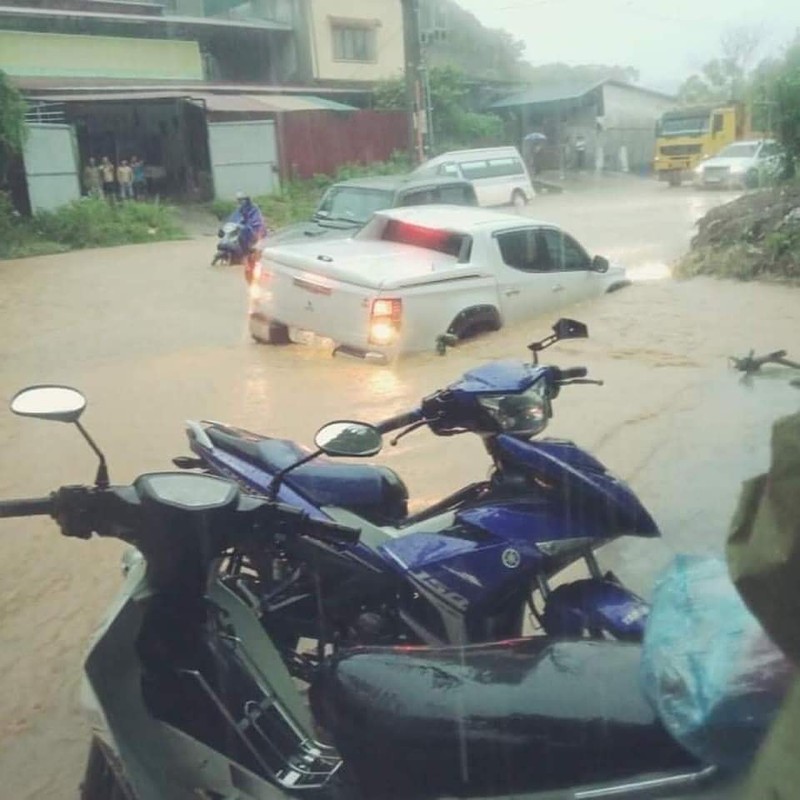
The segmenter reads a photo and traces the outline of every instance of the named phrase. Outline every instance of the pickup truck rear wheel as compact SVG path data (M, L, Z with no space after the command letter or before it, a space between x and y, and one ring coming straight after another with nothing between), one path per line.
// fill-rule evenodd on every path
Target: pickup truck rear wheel
M490 305L474 306L463 310L457 315L448 328L447 333L454 335L460 340L470 338L484 332L499 330L501 326L500 316L496 308Z
M511 205L517 208L522 208L527 205L528 200L524 192L516 188L512 194L511 199Z

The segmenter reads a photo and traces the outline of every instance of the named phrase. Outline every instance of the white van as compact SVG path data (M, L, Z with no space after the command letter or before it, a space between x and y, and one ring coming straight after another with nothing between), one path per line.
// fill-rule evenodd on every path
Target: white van
M523 206L536 195L529 175L520 153L514 146L453 151L442 154L423 163L411 174L415 176L455 176L471 181L475 189L479 204L483 206L497 206L511 204L517 206Z

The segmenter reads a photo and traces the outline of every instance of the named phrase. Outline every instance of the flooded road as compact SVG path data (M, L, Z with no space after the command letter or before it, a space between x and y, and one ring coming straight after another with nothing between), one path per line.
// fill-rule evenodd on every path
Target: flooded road
M297 346L274 348L253 345L246 336L244 283L239 272L208 267L215 238L93 251L0 264L0 396L6 401L20 385L61 381L81 388L90 399L83 423L106 452L113 482L126 482L142 471L169 468L171 457L185 453L183 420L205 417L307 442L319 425L335 417L353 417L373 421L414 406L421 397L486 359L527 356L526 343L547 334L556 314L465 344L441 357L423 354L386 367L340 358ZM563 225L590 249L627 265L636 282L628 289L564 312L588 323L591 338L551 348L547 359L562 366L586 365L605 386L575 386L560 393L549 434L575 439L631 483L664 529L663 542L628 543L606 557L623 577L644 592L655 573L675 552L708 552L721 547L741 480L766 467L770 423L800 405L800 392L781 369L745 383L727 367L727 356L785 348L794 357L800 350L800 290L776 286L733 284L704 279L680 283L663 279L668 263L685 251L696 219L726 196L619 178L581 185L567 194L538 197L525 213ZM77 705L80 664L86 642L118 584L120 546L112 542L62 540L52 525L38 519L0 523L0 673L4 684L0 699L0 798L50 800L75 797L85 756L86 732ZM63 483L91 482L97 464L74 428L13 417L0 409L0 436L6 446L0 464L0 497L42 494ZM466 436L440 440L421 430L376 459L397 469L408 483L417 508L486 473L489 464L479 442Z

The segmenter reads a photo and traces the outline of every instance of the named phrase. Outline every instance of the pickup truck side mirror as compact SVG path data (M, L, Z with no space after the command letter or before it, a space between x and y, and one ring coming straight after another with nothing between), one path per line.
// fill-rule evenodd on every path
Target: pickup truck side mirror
M596 272L600 273L604 273L608 271L610 265L608 259L598 255L596 255L592 260L591 265L591 269Z

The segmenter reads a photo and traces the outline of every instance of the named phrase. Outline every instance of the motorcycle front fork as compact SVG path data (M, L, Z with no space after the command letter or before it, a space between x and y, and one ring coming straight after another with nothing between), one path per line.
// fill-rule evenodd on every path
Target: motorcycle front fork
M533 628L543 632L542 616L551 591L550 581L545 576L538 574L533 585L527 601L528 608L530 612L531 622ZM582 559L586 566L590 577L596 580L610 579L616 580L612 573L604 575L596 558L594 551L589 550ZM541 609L537 607L537 595L541 602ZM566 566L565 570L571 568Z

